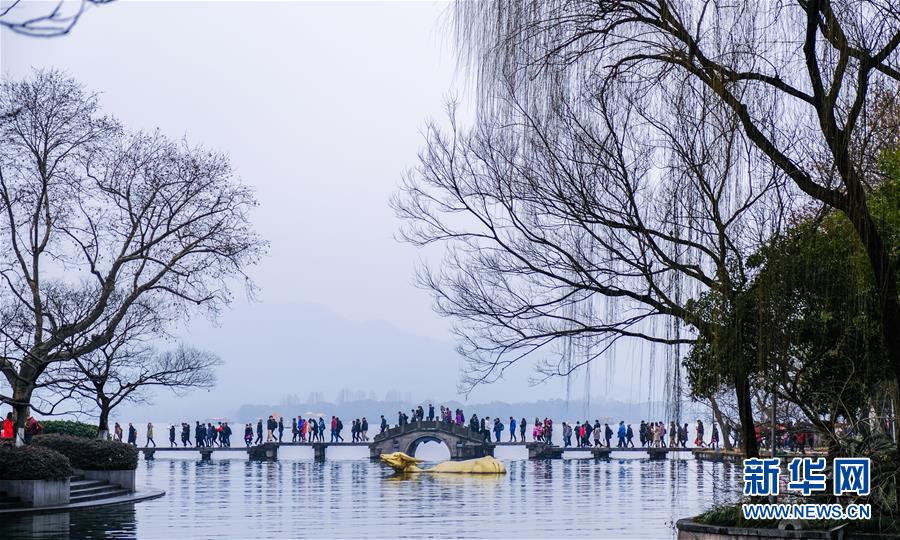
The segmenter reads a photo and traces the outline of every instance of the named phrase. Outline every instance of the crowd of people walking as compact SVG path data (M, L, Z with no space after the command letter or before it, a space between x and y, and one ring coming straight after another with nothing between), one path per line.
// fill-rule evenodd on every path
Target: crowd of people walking
M689 433L688 423L678 425L672 420L668 425L662 421L641 421L637 429L623 421L614 426L598 421L561 422L561 446L578 448L597 447L618 448L635 448L635 435L642 448L688 447ZM396 427L404 427L412 422L437 421L449 425L466 426L486 443L525 443L530 429L531 442L555 443L553 419L536 417L533 422L511 416L505 422L498 417L471 415L467 422L463 409L440 406L437 411L432 403L426 407L420 405L409 412L398 411ZM365 416L351 420L349 442L344 437L344 422L339 416L332 416L328 422L323 416L305 418L301 416L291 418L287 427L284 417L271 415L266 419L259 418L254 427L253 423L244 423L244 442L247 447L267 443L285 443L285 431L290 429L290 443L370 443L369 422ZM231 447L232 429L225 420L214 423L196 421L193 427L187 422L169 426L169 447L179 447L176 437L180 434L180 447ZM693 446L700 448L719 448L719 430L713 422L709 439L705 438L706 428L699 418L695 424ZM138 430L129 422L127 430L127 443L137 445ZM156 447L152 423L148 423L146 430L146 445ZM121 442L126 435L119 423L115 423L113 438ZM380 415L378 430L383 434L391 427L384 415ZM786 446L801 447L806 441L791 445L788 439Z

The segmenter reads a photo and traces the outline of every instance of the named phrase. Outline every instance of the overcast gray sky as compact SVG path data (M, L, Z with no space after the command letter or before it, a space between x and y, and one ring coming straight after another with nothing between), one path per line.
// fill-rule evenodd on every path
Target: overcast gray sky
M68 37L38 40L0 32L0 68L5 77L22 78L33 68L62 68L92 90L102 92L102 107L135 129L154 129L228 152L239 177L256 188L260 208L252 217L259 232L272 243L269 254L252 273L261 290L256 304L238 301L216 328L195 320L185 333L192 344L213 349L227 362L220 372L219 392L188 398L196 406L217 407L221 396L240 392L242 402L261 402L295 392L301 399L314 389L332 398L340 388L375 392L380 397L393 386L410 386L414 396L454 397L458 364L446 321L432 313L429 294L412 286L413 269L421 253L393 238L399 224L386 203L422 145L421 130L429 118L441 119L447 98L455 96L465 101L454 58L446 3L178 2L154 2L118 2L90 10ZM564 396L561 382L528 389L529 366L523 364L505 383L474 393L472 400L525 400ZM598 391L619 399L646 398L646 392L626 379L598 384ZM418 368L400 380L387 375L410 365ZM250 381L244 371L249 364L254 370Z

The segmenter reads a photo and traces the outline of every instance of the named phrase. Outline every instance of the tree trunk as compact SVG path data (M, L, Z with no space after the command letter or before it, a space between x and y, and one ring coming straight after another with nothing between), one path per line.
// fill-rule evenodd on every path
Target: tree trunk
M19 383L14 386L13 393L13 398L16 402L13 406L15 418L15 428L16 432L15 441L15 446L23 446L25 443L25 428L26 422L30 415L30 401L32 390L31 386L23 383Z
M750 384L748 376L741 370L735 376L734 384L741 430L743 449L743 454L745 458L754 458L760 456L756 439L755 424L753 417L753 412L750 394Z
M108 436L109 432L109 427L108 423L109 421L110 409L108 404L101 404L98 422L99 426L97 437L97 439L102 440L106 440Z
M30 406L26 403L17 403L14 407L14 415L16 420L15 425L15 446L23 446L25 443L25 422L30 414Z
M865 249L873 271L881 312L882 332L894 376L895 384L900 385L900 298L897 287L897 276L898 268L893 264L890 246L886 246L866 203L866 196L860 180L852 175L844 182L848 189L849 205L844 211L856 230ZM895 448L895 459L900 461L900 443ZM895 510L900 514L900 497L896 497Z
M720 432L722 433L722 443L725 450L729 451L733 449L730 440L730 427L724 420L724 416L719 408L716 400L714 396L710 396L711 407L713 412L714 421L719 425Z

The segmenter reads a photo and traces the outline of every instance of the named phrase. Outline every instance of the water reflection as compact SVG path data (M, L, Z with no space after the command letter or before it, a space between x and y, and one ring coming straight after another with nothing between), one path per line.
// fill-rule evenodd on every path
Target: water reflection
M289 459L268 463L229 459L206 462L187 459L164 459L140 464L137 482L167 491L166 497L133 505L66 514L17 518L0 525L0 538L158 538L361 537L383 538L437 536L512 537L522 538L566 536L571 533L602 537L659 538L673 537L673 521L736 497L738 480L735 468L727 464L674 459L657 461L615 458L541 461L506 460L507 476L417 474L397 476L384 466L365 460L336 459L324 463Z

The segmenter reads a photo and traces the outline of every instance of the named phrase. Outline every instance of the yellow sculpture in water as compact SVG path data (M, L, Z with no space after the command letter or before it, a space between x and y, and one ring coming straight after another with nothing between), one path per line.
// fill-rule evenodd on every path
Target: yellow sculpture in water
M426 469L420 469L417 464L424 462L399 451L389 454L380 454L380 461L388 465L398 472L405 473L450 473L473 474L506 474L505 466L494 458L489 456L470 460L441 462L434 466Z

